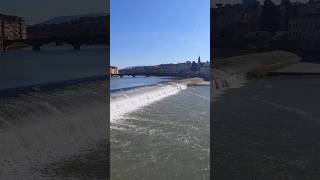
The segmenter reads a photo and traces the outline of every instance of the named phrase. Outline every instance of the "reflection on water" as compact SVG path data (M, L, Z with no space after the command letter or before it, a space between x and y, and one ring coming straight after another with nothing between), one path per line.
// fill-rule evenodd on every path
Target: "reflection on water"
M107 58L109 53L107 46L83 46L80 51L74 51L68 46L57 47L53 46L44 46L40 52L34 52L31 50L22 50L6 53L0 53L0 89L44 83L74 79L95 76L104 75L108 67L108 62Z
M111 90L115 90L119 89L136 87L141 86L147 85L154 84L158 83L172 80L172 78L168 77L157 77L149 76L151 77L138 76L134 77L134 78L130 76L124 76L123 78L117 77L112 77L111 80L110 85L111 83Z
M127 180L142 179L188 179L192 180L201 179L209 179L209 125L210 118L209 111L210 107L209 90L208 86L200 87L189 87L175 95L170 96L159 101L153 103L111 123L110 142L111 140L111 179Z

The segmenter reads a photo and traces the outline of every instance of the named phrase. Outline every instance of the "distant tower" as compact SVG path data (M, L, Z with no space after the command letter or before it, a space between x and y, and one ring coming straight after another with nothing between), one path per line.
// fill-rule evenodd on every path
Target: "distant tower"
M201 59L199 55L198 60L198 71L200 71L201 65Z

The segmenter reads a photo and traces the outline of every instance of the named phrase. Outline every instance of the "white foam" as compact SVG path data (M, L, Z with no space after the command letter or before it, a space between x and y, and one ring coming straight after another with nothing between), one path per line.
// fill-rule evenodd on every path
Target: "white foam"
M158 84L158 85L142 87L125 91L121 91L117 92L111 94L110 98L110 121L113 122L119 119L124 115L131 112L157 101L169 96L176 94L181 91L187 88L187 85L182 83L168 83L166 84Z
M104 88L106 88L105 84L95 83L88 85L81 85L43 93L36 92L16 97L1 98L0 101L0 165L0 179L20 179L17 177L23 177L26 179L39 179L39 174L30 172L37 170L47 163L55 161L66 156L75 154L83 150L89 149L93 144L99 141L103 141L108 137L105 137L106 129L100 127L107 128L109 115L106 106L107 106L106 95Z
M243 87L247 80L247 77L245 73L240 73L238 74L226 75L225 77L213 80L212 82L211 80L211 87L214 87L212 88L211 89L212 93L210 94L212 95L211 98L214 99L218 97L222 94L223 94L225 90L232 88L238 88Z

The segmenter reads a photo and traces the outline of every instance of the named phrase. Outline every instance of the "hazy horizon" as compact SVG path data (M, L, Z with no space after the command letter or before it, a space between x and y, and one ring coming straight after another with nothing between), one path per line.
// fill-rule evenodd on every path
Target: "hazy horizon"
M56 17L63 16L68 16L85 14L98 13L108 13L110 9L109 0L89 0L91 1L83 0L57 0L53 1L33 0L24 1L18 0L11 0L9 1L5 1L1 3L0 12L2 14L14 15L22 17L26 20L28 25L40 23L51 19Z

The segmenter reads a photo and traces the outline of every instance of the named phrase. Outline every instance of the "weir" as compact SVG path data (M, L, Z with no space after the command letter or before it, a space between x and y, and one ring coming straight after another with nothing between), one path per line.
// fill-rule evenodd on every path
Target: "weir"
M301 63L301 58L298 56L296 54L284 51L270 51L272 52L267 52L245 55L215 60L214 68L212 74L212 86L215 89L220 89L232 87L238 87L245 83L247 79L259 77L267 75L271 72L276 70Z
M125 90L119 90L110 94L110 118L111 122L113 122L120 118L124 115L142 107L170 96L176 94L181 91L187 88L188 85L194 84L204 81L200 78L192 78L188 79L174 81L141 87Z
M70 155L76 154L84 150L89 150L99 142L107 142L107 137L106 132L109 126L108 121L109 117L107 93L109 86L107 80L98 81L78 84L57 89L45 91L31 92L14 96L0 98L0 140L1 144L0 149L0 179L12 179L22 177L29 179L40 179L36 172L49 162L53 162Z

